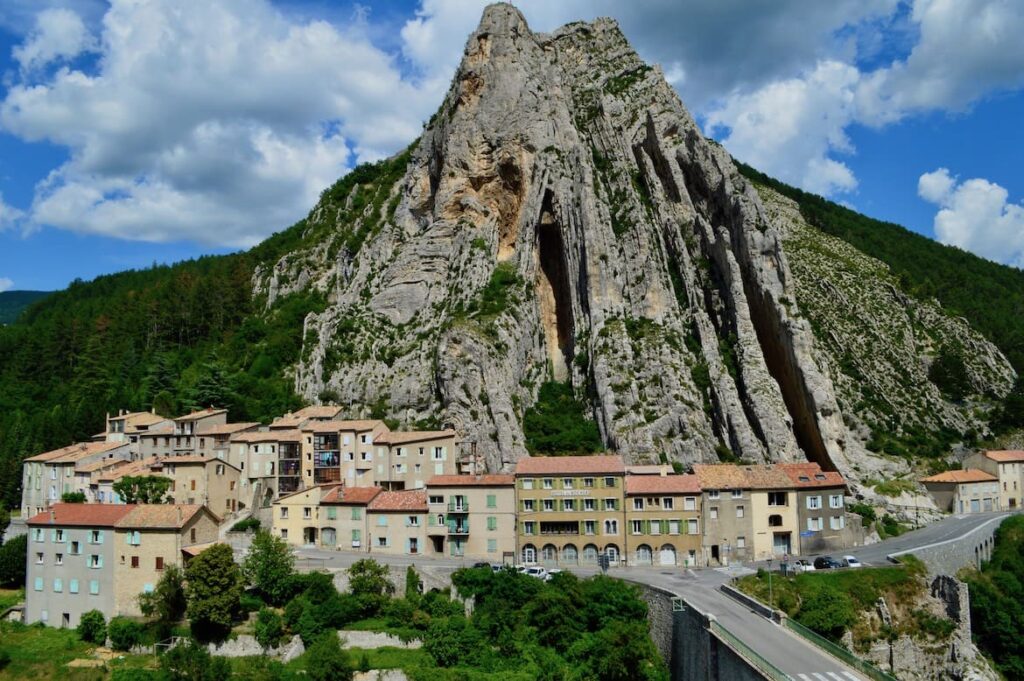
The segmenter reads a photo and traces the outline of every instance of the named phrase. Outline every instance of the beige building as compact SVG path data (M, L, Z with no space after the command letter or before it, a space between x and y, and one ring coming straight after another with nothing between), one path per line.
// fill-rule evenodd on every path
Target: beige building
M924 478L920 480L932 496L938 508L944 511L957 514L992 512L1000 510L1000 481L995 475L979 469L966 469L964 470L952 470Z
M27 518L48 509L50 505L59 502L63 494L74 492L88 493L88 487L82 487L83 476L75 476L78 468L102 461L129 460L131 456L130 443L115 441L81 443L44 453L25 459L23 463L23 496L21 506L21 516Z
M211 407L172 419L173 426L165 427L151 428L146 432L139 435L139 454L143 457L157 456L162 457L193 454L199 450L200 431L227 424L227 410L217 409Z
M1002 510L1015 510L1021 507L1024 491L1024 451L1006 450L992 450L978 453L968 457L963 461L964 469L979 469L995 476L998 480L1000 493L999 505Z
M204 505L221 519L237 511L240 480L240 470L224 460L196 455L182 455L163 459L152 466L153 474L166 476L172 480L170 495L173 503Z
M330 421L338 419L342 412L342 408L330 405L309 406L277 418L269 426L271 430L291 430L298 429L310 421Z
M172 565L183 567L187 556L186 549L214 542L218 539L218 520L210 511L199 505L129 505L131 510L114 523L114 559L111 568L114 574L114 615L141 616L138 600L139 594L153 591L167 566Z
M372 554L417 555L431 553L426 538L427 512L427 492L423 490L406 490L404 491L382 491L369 502L367 509L367 540L368 552Z
M861 516L846 511L845 498L847 491L844 479L838 472L822 470L817 463L803 463L782 463L774 465L790 477L791 486L796 492L796 506L798 515L799 545L793 547L793 552L805 556L818 553L826 553L861 545L865 542Z
M377 457L375 472L375 484L391 490L416 489L424 488L426 480L434 476L458 474L457 437L454 430L397 432L384 430L377 433L374 441Z
M656 565L665 566L696 566L702 564L703 557L701 537L701 490L697 476L671 474L670 469L653 474L629 474L629 468L625 479L625 547L628 564L642 566Z
M454 557L469 557L496 562L515 562L516 550L515 542L516 532L515 475L441 475L430 478L427 483L428 516L426 532L432 553Z
M157 430L174 427L172 420L152 412L130 412L121 409L116 416L107 415L104 439L109 442L128 442L131 446L132 451L136 456L140 455L140 437L152 430Z
M228 423L213 425L203 425L197 432L195 453L201 456L210 456L225 459L229 459L230 449L230 442L233 436L256 431L260 424L251 422L243 423Z
M388 428L381 420L329 421L309 420L302 427L302 457L301 464L302 476L301 485L306 486L335 483L343 483L350 487L373 486L375 482L374 438Z
M299 489L301 480L301 453L302 433L297 430L272 430L268 431L248 431L232 435L227 461L241 471L241 489L239 501L241 507L268 507L279 494L289 494Z
M318 546L320 533L320 502L325 493L333 489L339 485L318 485L281 496L272 505L272 533L290 544L298 546Z
M346 487L338 485L328 490L321 499L321 508L320 543L323 548L333 548L356 551L367 551L371 549L368 542L368 506L378 494L383 490L379 487Z
M521 459L516 466L517 511L518 515L517 548L519 560L527 565L540 562L546 565L595 565L600 554L606 554L614 565L624 560L624 489L625 467L621 455L599 456L529 457Z

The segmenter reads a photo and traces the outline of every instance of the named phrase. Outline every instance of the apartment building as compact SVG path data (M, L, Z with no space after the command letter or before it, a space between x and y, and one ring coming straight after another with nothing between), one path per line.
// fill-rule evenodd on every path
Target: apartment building
M368 552L372 554L415 555L430 553L426 539L427 511L427 492L423 490L385 491L376 494L367 507L367 540Z
M523 563L530 564L540 562L546 565L596 564L599 554L606 554L614 565L624 558L624 489L625 467L621 455L600 456L532 457L519 460L515 470L518 520L517 537L518 556Z
M515 475L441 475L430 478L427 482L428 519L426 531L432 554L456 557L469 557L496 562L515 562L516 516Z
M279 495L289 494L298 490L301 482L301 453L302 433L297 430L270 430L266 431L248 431L232 435L227 461L241 471L241 491L239 497L240 506L266 507Z
M132 511L130 506L121 505L67 504L58 503L28 519L28 542L25 623L42 622L53 626L76 627L83 613L95 609L108 614L115 613L115 596L113 571L115 546L114 529L116 522Z
M301 428L303 439L301 445L302 458L301 463L302 478L301 485L306 486L343 482L351 487L375 485L374 438L388 428L381 420L326 421L309 420Z
M781 468L773 465L733 465L727 464L707 465L700 464L692 466L702 491L704 530L702 543L707 564L727 564L731 561L747 561L786 556L798 551L799 531L796 493L789 477Z
M334 548L361 551L369 551L368 534L368 506L383 490L379 487L348 487L337 485L326 492L321 499L322 512L321 516L320 545L325 548Z
M195 442L195 453L201 456L214 457L225 459L229 457L230 441L234 435L256 431L261 424L251 422L227 423L201 426L197 432Z
M647 471L634 475L628 467L625 479L625 548L629 565L694 566L703 564L701 525L701 488L696 475L676 475L662 469L650 475Z
M97 503L123 504L125 502L114 489L114 484L125 477L158 476L163 474L158 460L155 456L139 460L121 462L117 465L105 466L91 472L87 500Z
M1008 450L990 450L968 456L963 463L965 469L979 469L996 477L998 481L1000 494L999 501L1000 508L1004 510L1016 510L1022 506L1022 494L1024 494L1024 451Z
M99 442L79 443L41 454L25 459L23 463L23 496L21 506L22 517L28 517L46 510L50 505L59 502L63 493L78 492L86 493L88 488L81 488L82 477L76 477L76 470L80 467L103 461L129 460L131 456L130 443L115 441L111 442Z
M220 518L236 512L238 508L238 498L241 473L239 469L222 459L197 455L180 455L159 460L150 467L154 475L162 475L171 479L172 483L169 495L173 503L204 505Z
M157 430L174 427L172 420L152 412L129 412L125 410L119 410L118 414L114 416L107 414L105 431L103 435L104 440L110 442L127 442L131 444L133 454L138 455L140 437L152 430Z
M218 519L202 505L160 505L130 505L130 511L115 522L113 531L114 559L111 563L114 580L114 615L141 616L138 600L139 594L153 591L167 566L174 565L183 567L189 555L185 549L207 545L218 540Z
M948 471L921 479L920 481L930 493L939 509L950 513L963 514L1000 511L1000 482L996 476L980 469L949 470Z
M146 432L139 435L139 455L143 457L180 455L195 454L198 449L199 431L227 423L227 410L212 407L174 418L171 426L150 429Z
M339 419L343 411L341 407L329 405L309 406L277 418L268 426L272 430L291 430L298 429L310 421L330 421Z
M422 489L427 479L434 476L458 474L457 457L457 436L454 430L394 432L384 429L376 433L374 441L377 456L375 472L375 484L391 490Z
M804 555L829 552L863 544L864 534L860 516L846 511L845 504L846 486L841 474L833 471L823 471L817 463L784 463L775 465L790 478L791 487L795 490L799 532L799 547L793 547L792 552Z

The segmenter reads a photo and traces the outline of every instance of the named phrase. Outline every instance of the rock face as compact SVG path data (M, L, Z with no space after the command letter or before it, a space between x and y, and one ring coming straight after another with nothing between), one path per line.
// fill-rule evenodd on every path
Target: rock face
M819 304L784 254L785 238L799 228L784 206L766 205L721 147L705 138L660 71L641 62L612 20L570 24L551 34L534 34L515 7L493 4L469 40L449 93L417 143L373 178L326 194L307 220L303 244L270 270L256 273L256 289L270 301L294 291L314 288L328 295L329 309L307 319L303 358L296 370L297 390L311 400L328 399L360 409L369 404L408 424L431 422L453 424L496 471L526 455L521 418L545 380L570 381L577 395L588 401L606 444L636 462L655 461L663 454L681 462L716 461L723 450L754 461L814 460L855 477L854 463L864 457L869 419L857 415L856 388L836 367L835 354L846 348L844 337L822 343L801 306ZM993 375L1013 378L1002 355L964 326L960 331L980 347ZM875 373L921 355L910 338L908 348ZM936 418L964 425L969 417L951 407ZM852 352L872 354L873 348L860 343ZM939 323L919 313L914 324Z

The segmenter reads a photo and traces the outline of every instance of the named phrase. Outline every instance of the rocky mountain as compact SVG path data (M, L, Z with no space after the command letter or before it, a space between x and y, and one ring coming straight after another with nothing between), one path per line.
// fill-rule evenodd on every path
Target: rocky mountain
M792 200L745 178L722 147L705 138L658 68L643 63L612 20L570 24L550 34L533 33L517 9L503 4L487 7L441 107L406 153L353 173L328 190L306 220L262 249L282 256L255 268L253 290L268 310L289 293L317 291L328 300L324 310L307 315L294 385L302 397L385 413L405 423L452 423L496 471L527 455L522 419L545 381L565 381L589 407L607 446L638 462L667 459L688 463L735 457L758 461L816 460L857 480L906 469L906 459L886 455L878 437L942 438L946 444L971 431L983 432L991 405L1010 390L1016 374L999 349L935 302L908 297L885 265L808 225ZM960 380L952 397L932 367L939 358Z

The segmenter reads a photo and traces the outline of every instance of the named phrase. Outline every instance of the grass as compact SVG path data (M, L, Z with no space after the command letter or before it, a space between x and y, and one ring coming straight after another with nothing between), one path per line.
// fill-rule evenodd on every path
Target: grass
M0 612L16 604L24 601L24 588L18 589L0 589Z

